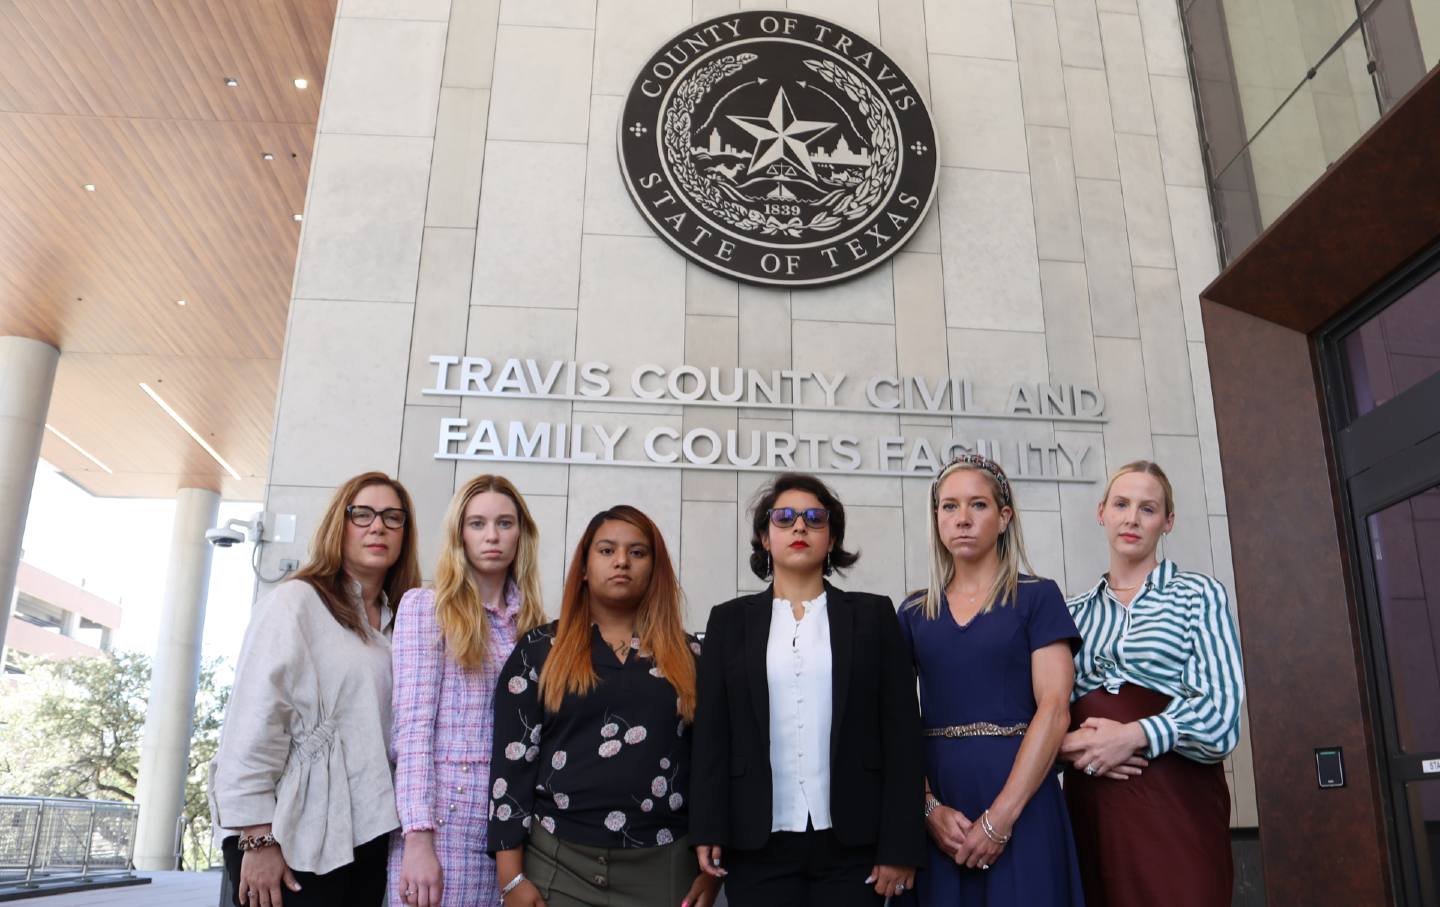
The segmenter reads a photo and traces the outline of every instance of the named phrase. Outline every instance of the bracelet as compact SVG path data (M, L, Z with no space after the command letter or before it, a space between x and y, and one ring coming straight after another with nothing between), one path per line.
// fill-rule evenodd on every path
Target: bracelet
M241 853L273 846L277 846L278 843L273 834L267 834L259 837L243 834L238 837L237 848Z
M989 810L987 809L982 813L981 820L982 831L992 842L1003 846L1009 843L1014 835L1000 835L994 828L989 818Z
M502 889L500 893L502 899L509 894L523 883L528 881L524 873L520 872L515 875Z
M931 813L938 807L942 805L938 799L931 794L927 793L924 811L924 817L928 819Z

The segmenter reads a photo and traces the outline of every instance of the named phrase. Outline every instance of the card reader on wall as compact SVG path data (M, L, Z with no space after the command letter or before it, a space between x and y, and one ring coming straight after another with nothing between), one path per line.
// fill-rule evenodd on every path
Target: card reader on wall
M1315 755L1318 785L1321 789L1340 788L1345 787L1345 778L1343 760L1343 751L1341 747L1315 748Z

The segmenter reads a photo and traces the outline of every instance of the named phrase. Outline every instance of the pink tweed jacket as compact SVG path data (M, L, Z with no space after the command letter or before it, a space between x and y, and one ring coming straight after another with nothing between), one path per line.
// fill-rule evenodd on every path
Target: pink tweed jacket
M487 777L493 738L493 707L495 686L500 670L516 644L516 623L521 597L514 582L507 585L503 611L488 607L490 636L485 665L474 672L462 669L448 654L435 613L435 593L429 589L415 589L404 594L397 613L392 644L394 716L390 755L396 764L396 800L403 831L435 830L437 817L448 823L477 821L482 841L485 815L435 815L439 798L436 788L436 763L484 763Z

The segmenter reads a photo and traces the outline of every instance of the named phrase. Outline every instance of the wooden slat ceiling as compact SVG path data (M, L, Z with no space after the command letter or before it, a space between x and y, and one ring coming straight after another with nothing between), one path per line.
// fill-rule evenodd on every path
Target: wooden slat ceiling
M258 499L263 492L281 350L302 211L336 0L0 0L0 335L29 336L52 343L62 351L48 422L112 469L109 475L47 431L42 456L83 487L102 496L169 496L184 486L212 487L231 499ZM139 388L143 380L165 398L244 478L233 480Z

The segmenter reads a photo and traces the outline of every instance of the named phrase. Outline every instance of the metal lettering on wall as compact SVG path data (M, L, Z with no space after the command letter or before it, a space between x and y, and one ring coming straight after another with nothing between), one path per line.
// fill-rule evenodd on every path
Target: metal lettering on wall
M657 233L690 259L727 276L761 284L796 286L828 284L851 277L883 261L906 242L924 218L937 186L938 161L934 123L913 81L880 48L837 24L802 14L743 12L706 21L673 37L645 62L630 91L618 125L618 151L625 182L634 202Z
M609 363L510 358L502 362L476 357L434 355L435 379L424 395L522 400L575 401L792 412L812 412L1093 425L1105 422L1105 399L1095 386L1069 383L1010 383L1002 407L987 409L976 403L982 385L963 378L932 380L912 375L875 375L857 379L843 373L643 364L624 376L612 377ZM441 418L435 457L439 459L536 462L731 471L805 470L829 474L927 478L956 453L971 450L997 459L1017 481L1094 482L1103 466L1089 444L1072 441L993 440L982 436L937 440L923 435L871 435L695 428L683 432L665 425L648 430L642 439L643 459L618 459L617 450L631 426L585 422L529 422Z

